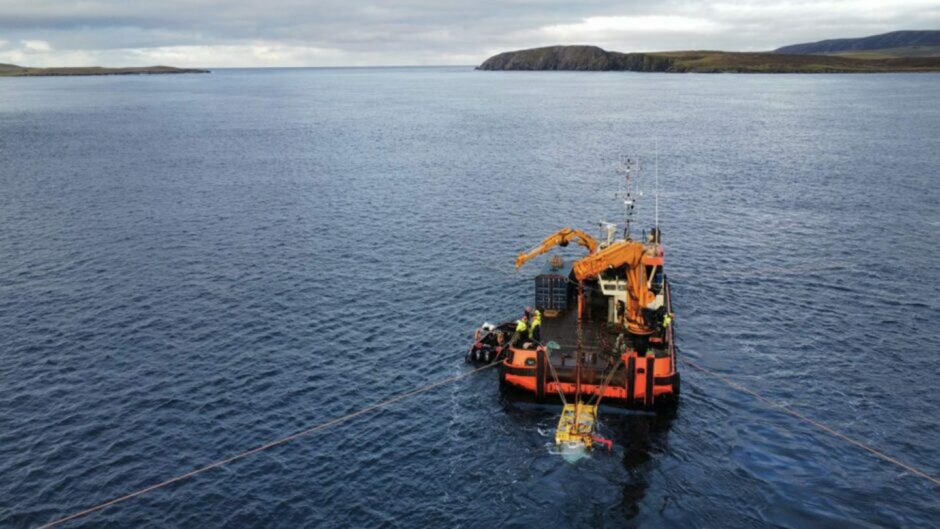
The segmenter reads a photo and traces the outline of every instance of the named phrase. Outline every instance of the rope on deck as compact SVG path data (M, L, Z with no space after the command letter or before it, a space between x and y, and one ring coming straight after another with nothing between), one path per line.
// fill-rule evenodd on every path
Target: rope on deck
M105 508L187 479L207 471L236 461L269 449L285 444L289 442L365 414L385 407L408 398L441 386L458 381L498 365L497 361L461 374L397 395L386 400L366 407L354 412L308 428L282 438L212 463L185 473L85 509L49 522L39 527L39 529L47 529L90 514Z
M913 466L888 455L801 413L768 398L755 391L736 382L721 374L699 365L683 356L684 362L691 367L703 373L713 376L729 387L751 395L769 406L784 412L833 436L856 446L874 455L880 459L895 465L912 474L928 480L934 484L940 486L940 480Z

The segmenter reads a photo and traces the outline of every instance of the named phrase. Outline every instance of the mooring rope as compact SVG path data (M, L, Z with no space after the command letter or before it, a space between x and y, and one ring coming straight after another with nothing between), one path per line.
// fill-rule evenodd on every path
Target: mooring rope
M46 523L37 529L44 529L56 526L87 515L108 507L187 479L209 470L219 467L272 448L276 447L326 428L345 422L351 419L427 391L471 376L475 374L498 365L498 362L493 362L462 374L439 381L398 395L348 414L294 433L290 435L204 466L149 486Z
M564 406L566 406L567 402L563 391L561 385L559 378L550 358L547 347L542 347L541 349L537 349L537 354L541 351L545 358L545 361L549 367L549 369L555 383L557 392Z
M915 475L928 480L940 487L940 479L930 475L923 471L884 453L868 445L788 407L772 400L755 391L736 382L721 374L699 365L683 355L684 362L691 367L703 373L713 376L730 387L751 395L766 404L805 422L833 436L843 440L864 450L887 462L891 463Z
M305 429L290 435L157 483L46 523L37 529L47 529L93 513L113 505L124 502L147 493L185 480L207 471L287 443L335 425L447 384L455 382L496 366L500 362L494 362L475 369L398 395L348 414ZM748 394L770 406L786 413L823 431L858 447L887 462L894 464L910 473L928 480L936 485L940 486L940 480L917 468L884 453L803 414L776 402L714 371L699 365L683 356L684 363L701 372L713 376L728 386Z

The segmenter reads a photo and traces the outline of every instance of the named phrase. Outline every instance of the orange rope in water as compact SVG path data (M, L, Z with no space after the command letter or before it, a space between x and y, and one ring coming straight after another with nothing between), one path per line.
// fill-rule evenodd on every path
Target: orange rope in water
M191 471L105 502L44 524L38 529L46 529L87 515L110 506L123 502L144 494L190 478L204 472L233 462L266 450L276 447L375 410L382 408L394 403L441 386L466 378L482 371L498 365L497 361L467 372L444 380L406 392L376 404L361 409L357 411L308 428L285 437L204 466Z
M716 372L701 366L685 357L685 363L699 371L715 377L730 387L751 395L768 405L812 425L821 430L835 437L839 438L864 450L887 462L891 463L913 474L931 481L936 485L940 485L940 479L899 460L846 435L832 428L786 406L778 403Z

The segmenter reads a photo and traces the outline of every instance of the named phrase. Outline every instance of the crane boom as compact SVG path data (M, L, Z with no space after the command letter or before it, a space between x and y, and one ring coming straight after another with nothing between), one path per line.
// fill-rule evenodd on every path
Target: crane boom
M643 258L647 250L644 244L634 241L620 241L598 252L585 257L574 263L573 268L574 275L578 281L583 281L596 278L609 269L623 268L626 274L628 286L627 290L626 317L628 330L635 334L648 334L652 332L643 315L643 309L656 299L656 295L648 287L646 268L643 264Z
M630 270L637 269L645 252L645 247L642 243L633 241L621 241L606 248L602 251L585 257L575 262L573 268L577 280L585 280L595 278L607 269L625 266Z
M514 267L519 268L528 261L547 252L555 246L560 246L565 247L572 241L586 248L589 254L593 254L597 250L598 244L593 237L582 231L566 227L559 230L546 238L537 246L526 252L521 252L517 257Z

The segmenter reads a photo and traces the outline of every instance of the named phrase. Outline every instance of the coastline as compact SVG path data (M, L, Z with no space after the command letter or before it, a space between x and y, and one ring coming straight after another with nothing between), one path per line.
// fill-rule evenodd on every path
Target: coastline
M211 70L191 68L180 68L165 66L133 67L118 68L98 67L59 67L43 68L27 67L10 64L0 64L0 77L45 77L68 76L94 76L117 75L153 75L176 74L205 73L211 73Z
M595 46L551 46L547 47L505 52L492 56L478 66L478 70L550 71L555 70L588 71L622 71L678 73L869 73L940 72L940 57L896 58L861 58L825 55L809 55L751 52L691 51L639 53L610 52Z

